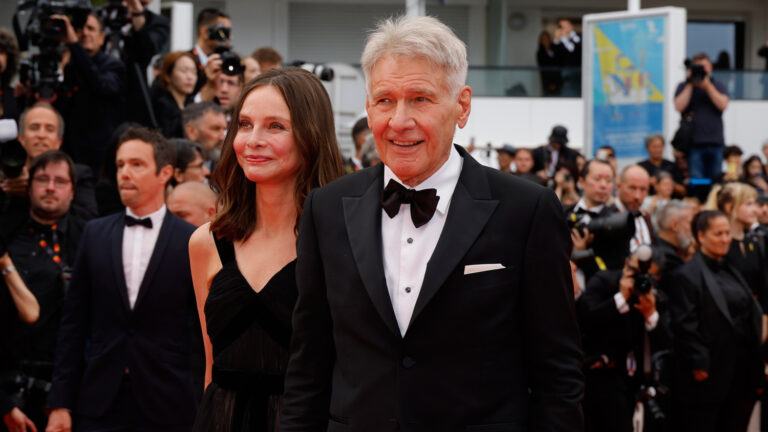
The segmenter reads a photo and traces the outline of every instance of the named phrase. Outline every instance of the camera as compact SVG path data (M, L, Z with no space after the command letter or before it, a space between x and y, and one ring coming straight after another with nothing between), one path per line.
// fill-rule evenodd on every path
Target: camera
M225 75L234 76L242 74L244 70L240 57L230 49L231 43L231 28L221 24L214 24L207 27L208 34L208 38L216 43L214 50L215 53L220 55L222 62L222 71Z
M686 69L690 70L690 77L689 79L691 83L696 84L701 83L708 75L703 65L693 63L690 59L686 59L684 63Z
M335 75L333 69L328 66L324 64L317 64L309 63L301 60L297 60L290 63L289 66L298 67L308 71L312 73L319 79L323 81L332 81Z
M571 213L568 218L568 223L569 229L576 229L584 234L585 230L588 230L597 237L612 238L621 239L627 237L631 237L630 231L634 234L634 218L632 214L628 212L620 212L599 218L592 218L587 222L585 219L586 214Z
M0 170L6 178L16 178L20 176L27 159L27 154L25 150L17 139L17 126L15 120L0 120Z
M651 247L647 245L640 245L633 255L638 258L638 266L635 270L634 279L633 297L636 301L636 295L645 295L651 292L654 286L654 278L649 273L653 260L653 251Z
M67 15L75 29L81 29L84 25L91 10L90 0L20 0L13 19L14 29L21 51L28 51L30 46L37 47L37 53L21 63L19 72L20 80L31 89L38 98L44 100L53 100L60 87L59 67L65 47L66 31L66 23L60 19L53 18L54 15Z

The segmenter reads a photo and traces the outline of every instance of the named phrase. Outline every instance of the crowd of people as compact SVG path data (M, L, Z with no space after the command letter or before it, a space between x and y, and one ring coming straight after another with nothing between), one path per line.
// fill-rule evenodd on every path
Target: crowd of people
M729 101L724 88L710 78L711 64L705 55L694 59L708 74L680 84L674 106L692 119L695 132L687 144L669 152L661 134L646 138L647 160L619 168L613 147L600 147L592 159L569 146L568 129L555 124L545 145L534 148L499 147L499 170L483 167L471 157L472 150L452 145L453 132L468 122L472 92L466 85L466 49L451 30L434 18L395 18L382 22L369 37L361 59L367 86L366 115L352 126L355 155L341 158L330 101L318 77L299 68L283 68L277 52L266 47L232 65L220 48L231 32L229 16L212 8L198 14L196 48L152 59L163 50L169 31L168 20L145 9L146 0L128 0L131 23L120 58L104 53L104 27L98 15L89 15L82 30L67 21L66 92L53 101L37 101L28 92L7 98L18 57L12 36L0 30L2 117L18 120L18 140L27 155L20 171L11 176L3 165L0 204L0 409L7 431L134 430L208 431L283 430L525 430L652 431L746 431L755 403L764 401L768 297L768 171L761 157L724 144L721 116ZM581 41L568 20L561 20L556 43L573 56ZM155 61L158 76L149 86L135 70Z

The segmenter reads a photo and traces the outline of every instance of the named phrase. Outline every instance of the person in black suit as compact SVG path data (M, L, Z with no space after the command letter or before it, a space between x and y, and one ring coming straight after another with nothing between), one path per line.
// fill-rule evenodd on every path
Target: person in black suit
M664 295L654 288L646 293L637 293L635 278L640 268L637 253L628 258L623 269L598 272L589 282L584 293L578 300L579 323L584 335L586 379L585 414L588 430L593 432L602 431L611 432L632 431L632 417L643 386L653 386L657 384L654 378L654 357L662 355L671 348L672 340L669 317L664 302ZM648 271L655 285L658 280L661 256L657 250Z
M188 241L195 228L169 213L164 204L165 187L172 174L173 148L159 133L142 128L128 129L119 140L116 157L118 187L127 211L91 221L84 230L69 290L65 298L55 359L53 381L48 402L51 411L47 431L70 431L73 423L78 431L117 430L153 430L182 431L191 429L202 380L202 346L188 257Z
M677 369L675 387L676 399L675 403L676 431L717 432L746 431L757 396L757 391L763 381L763 367L759 352L759 345L762 338L761 309L741 275L725 259L731 244L731 228L728 218L720 211L703 211L694 218L692 231L699 248L693 259L678 270L674 291L670 290Z
M558 169L562 166L568 167L577 165L576 161L579 155L579 152L566 146L569 140L567 135L568 131L564 126L556 125L552 130L547 145L543 145L533 150L534 165L533 172L543 178L553 178Z
M612 166L607 162L596 158L587 162L579 175L579 185L583 192L582 198L573 207L566 207L566 215L572 226L571 235L573 246L573 259L584 276L587 282L598 271L621 269L625 259L629 254L629 243L634 234L634 229L626 230L618 230L609 236L591 233L588 228L581 229L580 225L585 225L594 219L603 219L621 212L616 205L610 203L613 186L614 172Z
M106 36L104 25L96 13L92 12L88 17L84 27L76 32L67 16L61 15L60 19L66 23L66 42L69 54L63 74L65 91L59 93L54 105L64 118L67 124L65 132L64 149L76 162L87 165L98 174L105 157L111 132L124 120L125 67L122 61L102 51Z
M582 430L581 400L583 387L582 359L573 303L568 234L561 205L551 190L478 164L462 147L452 145L454 129L466 125L471 107L471 88L463 84L467 68L466 47L449 28L433 17L399 17L384 21L370 36L362 57L368 92L366 106L369 122L383 164L346 176L308 194L299 228L297 274L298 299L293 317L293 332L280 431L465 431Z
M638 165L628 165L622 169L617 181L617 195L616 206L621 211L627 211L632 213L635 226L635 231L634 235L629 242L629 249L630 253L634 253L641 244L651 245L655 240L654 228L649 214L645 214L640 211L641 207L648 195L650 184L650 179L646 170Z
M671 200L657 212L657 221L658 229L656 233L655 247L663 257L660 273L659 289L669 295L669 290L674 289L673 276L680 267L691 258L694 241L691 232L691 225L694 215L693 206L689 203L677 200Z

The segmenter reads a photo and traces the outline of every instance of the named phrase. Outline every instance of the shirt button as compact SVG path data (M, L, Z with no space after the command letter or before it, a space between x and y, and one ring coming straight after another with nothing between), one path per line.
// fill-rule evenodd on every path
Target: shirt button
M412 244L413 242L413 238L408 238L407 241L408 244Z
M406 293L410 293L411 291L411 287L406 287L405 290Z

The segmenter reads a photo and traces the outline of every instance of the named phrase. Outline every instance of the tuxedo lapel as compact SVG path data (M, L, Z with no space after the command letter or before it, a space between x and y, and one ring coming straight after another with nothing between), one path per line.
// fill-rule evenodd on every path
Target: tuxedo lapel
M134 305L134 310L138 307L149 288L151 282L154 274L157 270L162 259L165 250L169 242L172 230L172 226L174 222L170 211L166 211L158 237L146 270L142 279L136 301Z
M420 313L437 292L453 271L482 231L498 204L498 200L492 200L490 196L490 190L482 167L461 148L460 153L464 159L462 171L450 204L446 222L434 251L427 265L425 277L408 327L415 321Z
M130 310L126 283L122 249L123 247L124 215L116 219L111 231L111 237L110 241L111 247L111 259L112 269L115 279L115 286L124 306L125 310Z
M374 169L375 180L371 182L363 195L358 197L342 197L345 222L352 252L365 288L376 310L389 329L395 334L400 335L386 283L384 272L383 263L381 228L381 197L383 189L383 168Z
M703 258L697 254L695 259L699 260L699 264L701 267L705 285L712 297L716 305L729 323L733 326L733 321L729 311L725 297L718 283Z

